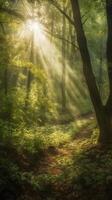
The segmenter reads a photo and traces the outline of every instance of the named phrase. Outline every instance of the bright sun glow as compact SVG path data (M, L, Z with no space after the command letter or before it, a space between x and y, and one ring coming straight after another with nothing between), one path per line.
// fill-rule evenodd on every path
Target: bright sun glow
M36 20L35 20L31 19L33 20L29 19L27 20L25 25L27 30L30 31L35 32L33 33L37 32L41 32L42 30L42 25Z

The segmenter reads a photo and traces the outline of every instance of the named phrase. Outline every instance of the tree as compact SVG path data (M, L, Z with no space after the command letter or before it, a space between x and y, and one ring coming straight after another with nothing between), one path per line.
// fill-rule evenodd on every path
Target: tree
M107 101L105 105L103 105L98 88L96 82L94 74L92 69L92 65L90 55L88 48L87 41L83 27L83 25L81 19L80 7L79 6L78 0L71 0L72 9L73 13L74 20L74 24L77 36L77 40L79 45L80 52L83 64L83 70L86 81L89 91L92 103L93 103L94 108L97 120L99 127L100 132L98 141L100 144L108 146L110 144L112 144L112 54L112 20L111 22L112 16L112 0L106 0L106 5L107 23L108 29L107 48L107 59L108 71L109 81L110 93Z
M66 57L65 53L66 49L66 44L64 40L62 40L62 84L61 88L62 92L62 112L63 114L66 110L66 60L65 56ZM66 32L66 19L64 15L63 14L62 23L62 38L65 38ZM66 10L66 9L63 4L63 9ZM64 5L64 2L63 3Z

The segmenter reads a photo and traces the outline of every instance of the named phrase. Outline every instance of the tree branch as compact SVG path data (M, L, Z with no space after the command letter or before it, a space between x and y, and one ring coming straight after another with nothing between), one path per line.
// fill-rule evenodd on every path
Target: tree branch
M68 16L70 15L66 15L68 14L62 9L61 8L59 4L58 6L58 3L53 0L50 0L50 1L55 8L62 14L67 18L65 19L69 19L68 20L74 27L74 21Z
M50 0L50 1L55 8L62 14L63 14L70 23L74 26L75 26L74 21L75 20L72 20L70 16L62 9L61 8L59 4L55 1L54 0ZM88 19L86 18L82 23L82 25L84 25ZM83 15L82 15L81 19L83 19L86 15L88 12L87 12ZM65 11L67 8L66 6L66 8Z
M54 34L52 35L52 33L47 30L45 32L53 36L53 37L58 39L63 40L68 43L75 47L78 51L79 49L79 47L72 42L65 38L64 38L58 34Z
M4 12L10 15L14 16L20 20L23 21L25 20L25 17L21 14L17 12L14 10L8 8L2 7L0 5L0 12Z

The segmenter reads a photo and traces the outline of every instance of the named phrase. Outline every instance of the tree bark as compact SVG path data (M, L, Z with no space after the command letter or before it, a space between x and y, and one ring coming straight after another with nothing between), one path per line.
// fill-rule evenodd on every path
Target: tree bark
M102 98L102 93L103 79L103 53L104 55L103 50L103 41L102 39L101 48L100 59L99 72L98 82L100 95Z
M29 68L27 72L27 76L26 91L25 106L26 111L29 103L29 97L31 88L32 74L30 69ZM31 45L30 60L31 63L34 64L34 34L32 31Z
M65 56L66 58L65 54L67 54L65 52L66 44L64 40L62 40L62 82L61 86L62 94L62 112L63 114L66 110L66 61L65 58L66 60ZM64 15L63 14L62 22L63 20L62 24L63 22L62 27L62 37L65 38L66 31L65 33L66 27L66 19ZM64 9L65 11L65 8L63 8ZM62 6L64 7L64 5Z
M4 74L4 90L6 97L8 93L8 70L6 66Z
M109 84L109 88L110 92L106 107L109 113L111 110L111 116L112 114L112 0L106 0L106 7L107 21L108 29L107 44L107 62L108 70Z

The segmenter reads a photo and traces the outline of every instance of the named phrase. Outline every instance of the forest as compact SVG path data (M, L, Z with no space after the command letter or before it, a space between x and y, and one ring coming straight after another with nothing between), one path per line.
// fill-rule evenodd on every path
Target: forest
M0 0L0 199L3 200L112 200L112 0Z

